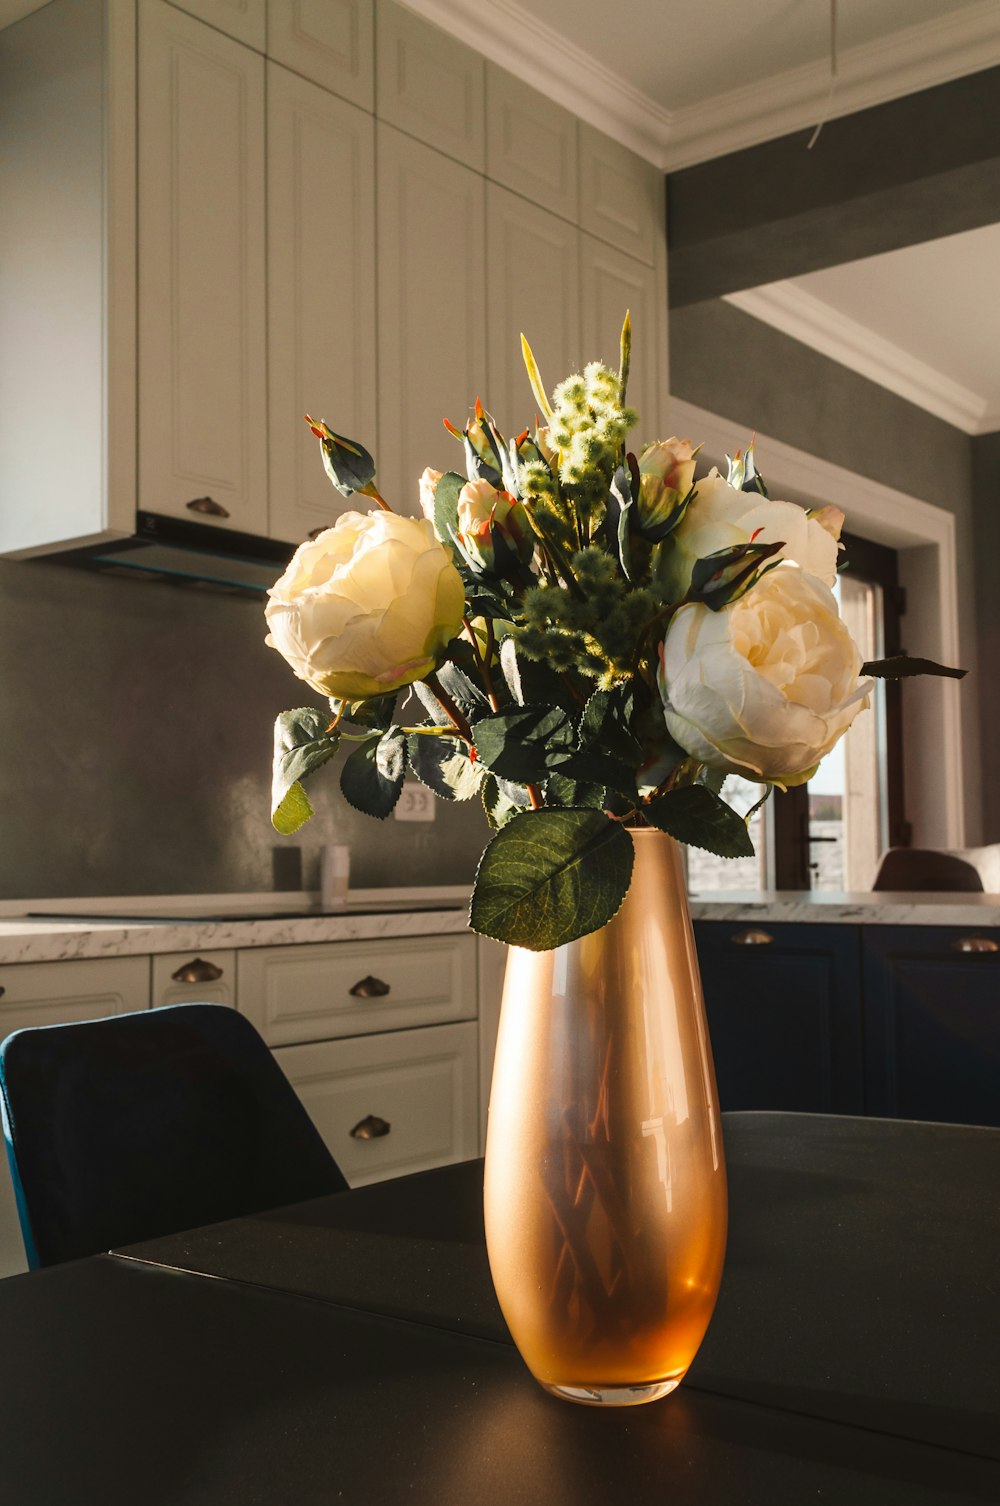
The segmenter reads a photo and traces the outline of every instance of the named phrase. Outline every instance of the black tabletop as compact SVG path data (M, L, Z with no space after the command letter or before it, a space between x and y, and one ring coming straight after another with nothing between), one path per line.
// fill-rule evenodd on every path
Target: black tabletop
M730 1185L730 1231L725 1273L716 1314L682 1391L696 1390L1000 1459L1000 1285L996 1277L1000 1232L1000 1130L842 1117L756 1113L723 1116ZM510 1343L488 1276L482 1217L482 1162L471 1162L129 1248L129 1257Z
M3 1368L0 1384L0 1494L12 1506L397 1506L606 1506L620 1502L684 1506L949 1506L1000 1499L1000 1467L982 1458L683 1388L663 1404L606 1412L569 1405L547 1395L528 1377L513 1347L436 1327L104 1255L0 1283Z

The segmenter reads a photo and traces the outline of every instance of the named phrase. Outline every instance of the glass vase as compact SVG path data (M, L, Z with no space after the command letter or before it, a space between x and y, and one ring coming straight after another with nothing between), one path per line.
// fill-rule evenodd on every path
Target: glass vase
M648 828L634 832L635 864L631 888L619 913L603 929L547 953L510 948L490 1102L485 1175L485 1217L489 1262L500 1306L522 1357L540 1384L563 1398L590 1404L628 1405L654 1400L676 1389L700 1345L715 1305L722 1272L727 1228L726 1174L715 1080L681 859L674 841Z

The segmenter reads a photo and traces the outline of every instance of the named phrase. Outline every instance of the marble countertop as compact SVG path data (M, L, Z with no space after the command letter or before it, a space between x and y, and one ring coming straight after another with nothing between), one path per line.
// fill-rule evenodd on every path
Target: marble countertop
M467 906L451 896L440 901L441 908L426 908L434 900L421 897L420 908L407 908L402 900L379 912L372 900L338 913L208 918L176 915L165 919L68 918L60 916L32 919L14 915L0 916L0 965L37 962L172 953L462 933L467 930ZM740 923L801 922L844 924L945 925L977 928L1000 927L1000 895L968 894L846 894L789 892L700 894L691 897L691 912L694 919Z

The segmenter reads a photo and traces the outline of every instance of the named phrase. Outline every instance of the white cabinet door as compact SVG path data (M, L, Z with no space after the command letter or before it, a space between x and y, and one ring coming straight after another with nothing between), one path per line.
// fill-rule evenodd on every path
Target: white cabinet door
M581 293L584 342L588 359L600 359L616 369L619 363L621 326L627 309L631 311L633 342L627 401L639 411L639 423L629 439L633 448L664 437L662 407L667 397L667 355L665 335L665 279L659 269L647 265L586 234L581 234Z
M462 429L476 396L486 392L484 180L478 175L380 122L377 127L379 430L378 476L380 489L396 512L419 514L418 478L425 467L464 470L463 450L442 426L444 416Z
M580 227L651 266L657 261L657 241L664 234L664 179L661 171L582 121L580 127Z
M523 331L530 343L548 391L572 371L580 369L582 350L579 301L578 252L579 232L572 225L496 185L487 184L487 259L489 376L484 399L507 438L532 425L537 408L522 359L520 336Z
M472 1022L367 1037L279 1048L275 1054L349 1183L356 1186L465 1159L479 1154L476 1025Z
M239 1007L271 1046L390 1031L476 1017L476 958L474 937L459 935L246 949L238 954Z
M261 52L265 50L266 21L265 0L170 0L173 4L231 37Z
M149 1003L150 971L148 957L140 957L8 965L0 965L0 1040L17 1029L64 1024L146 1009ZM26 1269L23 1245L6 1155L0 1156L0 1278Z
M187 1003L214 1003L236 1007L236 953L232 950L209 950L197 953L155 954L151 960L151 1007L156 1008Z
M268 0L268 56L345 99L370 111L374 105L373 0Z
M266 374L264 159L264 58L159 0L143 0L139 13L139 506L144 509L263 535L267 529Z
M482 55L391 0L379 0L376 15L376 108L378 117L482 173L485 163L485 63Z
M578 211L578 119L558 104L542 96L516 76L488 61L486 73L487 99L486 126L486 172L490 179L528 198L552 212L576 224Z
M268 137L268 275L270 458L270 536L297 544L315 528L329 526L356 503L342 496L325 477L318 444L302 421L305 412L326 420L335 431L357 439L376 456L374 124L372 117L272 62L267 69Z

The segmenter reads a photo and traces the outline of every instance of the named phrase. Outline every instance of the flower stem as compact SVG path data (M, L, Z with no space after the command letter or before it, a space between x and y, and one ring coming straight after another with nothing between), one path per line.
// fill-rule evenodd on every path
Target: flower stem
M432 691L460 734L468 744L470 748L474 748L474 738L470 724L456 704L441 685L435 673L430 673L424 677L423 681Z

